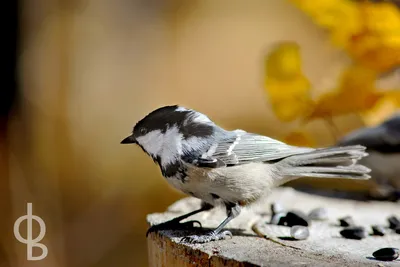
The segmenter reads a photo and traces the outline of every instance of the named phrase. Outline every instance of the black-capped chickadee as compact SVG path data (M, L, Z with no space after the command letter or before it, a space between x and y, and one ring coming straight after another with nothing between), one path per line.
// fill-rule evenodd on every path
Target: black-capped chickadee
M353 131L341 139L337 144L338 146L359 145L365 146L369 156L362 159L360 163L371 169L371 181L377 184L370 192L370 197L387 200L398 200L400 196L400 113L396 113L377 126L373 127L367 127Z
M166 222L150 227L147 233L163 229L179 228L183 225L192 225L195 221L180 223L183 219L200 212L208 210L216 206L222 205L226 208L227 218L214 230L203 235L195 235L184 237L183 241L194 243L202 243L222 239L232 235L229 231L222 231L223 227L240 213L241 208L256 202L268 194L270 190L289 181L302 177L329 178L368 179L370 170L366 167L355 163L360 159L366 156L365 147L357 145L353 146L319 149L291 146L268 137L240 130L228 131L213 123L207 116L196 111L175 105L162 107L153 111L137 123L134 127L131 135L122 140L121 144L137 144L158 164L163 175L170 184L182 192L203 200L201 208Z

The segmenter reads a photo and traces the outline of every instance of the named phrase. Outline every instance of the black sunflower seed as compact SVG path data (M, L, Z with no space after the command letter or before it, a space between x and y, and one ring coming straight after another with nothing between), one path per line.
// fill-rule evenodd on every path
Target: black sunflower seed
M350 227L348 227L340 231L340 234L344 237L348 239L353 239L360 240L367 237L367 233L364 227L354 226Z
M400 221L395 215L391 215L393 216L388 217L389 227L391 229L395 229L400 226Z
M310 222L307 215L300 211L289 211L285 217L284 221L286 226L287 226L291 227L296 225L305 226L309 226L310 224Z
M384 236L385 234L385 230L383 226L377 225L372 225L371 227L373 232L372 235L380 236Z
M395 230L396 233L399 234L400 234L400 226L398 226Z
M339 218L339 220L340 226L345 227L352 226L356 225L355 224L351 216L344 216L346 217Z
M272 216L271 215L271 219L270 224L278 225L284 225L282 218L283 218L287 215L286 214L285 212L279 212L281 213L277 213ZM280 223L281 221L281 224Z
M388 248L383 248L376 251L372 254L377 260L386 261L391 261L396 260L399 256L399 250L400 249L396 248L386 247Z

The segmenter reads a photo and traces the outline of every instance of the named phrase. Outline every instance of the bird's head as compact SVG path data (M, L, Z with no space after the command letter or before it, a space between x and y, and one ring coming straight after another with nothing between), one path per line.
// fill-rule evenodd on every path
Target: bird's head
M215 128L215 124L205 115L190 109L175 105L173 106L164 106L153 111L138 122L133 128L132 134L121 141L121 144L136 144L138 145L162 167L172 163L187 152L198 149L206 144L209 137L213 135Z

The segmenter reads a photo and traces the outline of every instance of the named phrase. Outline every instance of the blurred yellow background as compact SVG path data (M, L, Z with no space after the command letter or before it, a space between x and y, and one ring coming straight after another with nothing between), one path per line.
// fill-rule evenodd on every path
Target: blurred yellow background
M9 122L7 147L3 146L2 168L0 193L2 197L0 266L55 266L147 266L146 232L145 214L162 211L183 195L169 187L152 161L137 147L119 145L120 140L127 136L136 122L152 110L163 105L178 104L203 112L219 124L229 129L239 128L281 139L299 127L309 133L317 146L331 145L334 141L329 129L323 121L315 120L302 127L298 122L282 122L273 114L264 85L264 55L279 41L295 41L301 49L302 68L317 93L322 93L335 86L339 72L350 62L348 55L331 44L328 33L314 24L309 17L289 1L275 0L193 0L189 1L179 0L89 0L61 1L27 0L21 2L21 36L19 66L20 95L18 109ZM48 257L40 262L26 262L26 245L16 241L12 232L14 220L26 213L26 202L33 202L33 213L42 217L47 225L46 237L42 241L49 249ZM348 114L334 119L340 135L365 124L360 115Z

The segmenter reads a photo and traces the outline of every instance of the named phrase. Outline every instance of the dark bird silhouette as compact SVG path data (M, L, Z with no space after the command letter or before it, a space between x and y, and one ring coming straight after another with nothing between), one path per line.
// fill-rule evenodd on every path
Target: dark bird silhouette
M370 155L361 159L360 163L370 168L372 178L370 181L374 182L376 186L370 193L371 197L379 199L396 201L400 199L400 112L398 112L380 124L374 127L368 127L356 130L347 135L337 143L338 146L351 145L361 145L367 147L366 151Z

